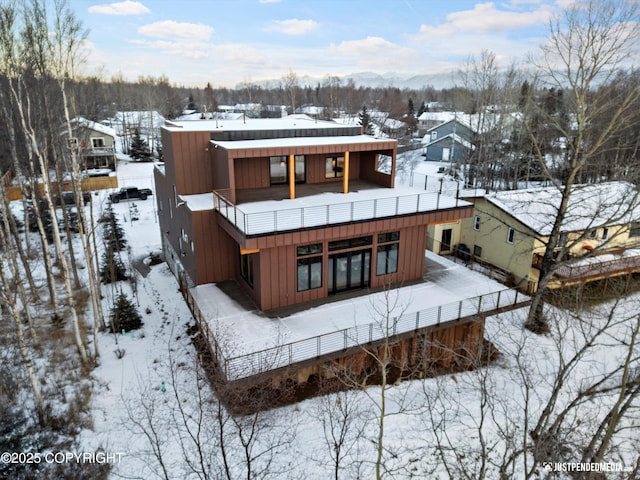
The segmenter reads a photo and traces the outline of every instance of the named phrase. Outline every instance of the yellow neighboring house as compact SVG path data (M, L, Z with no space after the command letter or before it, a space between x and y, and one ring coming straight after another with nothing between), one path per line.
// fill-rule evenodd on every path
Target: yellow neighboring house
M558 255L565 259L557 266L550 287L557 288L640 271L640 201L638 191L632 184L624 182L607 183L575 186L571 194L566 216L562 226L560 244L556 250ZM499 271L508 283L530 293L537 289L540 263L561 201L561 192L554 186L493 193L471 199L474 204L474 217L461 220L462 224L459 249L469 252L473 260Z

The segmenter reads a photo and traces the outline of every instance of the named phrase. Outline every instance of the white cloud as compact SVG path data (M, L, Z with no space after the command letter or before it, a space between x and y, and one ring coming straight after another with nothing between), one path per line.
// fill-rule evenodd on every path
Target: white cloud
M150 13L150 10L140 2L127 0L123 2L90 6L87 12L92 13L108 15L137 15Z
M160 38L202 40L208 40L215 29L205 24L183 23L168 20L166 21L156 22L139 27L138 32L143 35L155 38Z
M273 31L277 31L289 35L301 35L318 28L319 24L312 20L286 19L288 20L274 21L266 30Z
M447 17L448 22L458 29L464 31L469 31L483 33L512 30L531 25L538 25L547 21L550 15L550 11L546 8L542 8L531 12L519 12L502 10L498 10L493 2L475 4L474 10L469 10L451 13Z
M189 59L198 59L207 58L209 55L209 47L207 44L200 42L192 42L186 41L182 42L178 42L166 40L149 41L143 40L133 40L131 43L148 47L162 52L167 55L177 56Z
M337 45L331 43L330 50L331 52L340 56L351 57L358 67L367 68L379 68L385 70L401 67L406 67L407 61L413 57L415 53L412 49L395 44L380 37L368 37L365 39L349 41L344 41Z

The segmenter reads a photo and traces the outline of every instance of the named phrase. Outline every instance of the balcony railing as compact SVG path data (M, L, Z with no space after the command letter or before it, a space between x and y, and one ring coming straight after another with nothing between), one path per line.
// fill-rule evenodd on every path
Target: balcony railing
M81 150L81 153L86 156L107 155L114 155L114 147L103 146L105 147L86 147Z
M214 201L214 208L222 215L238 230L246 235L254 235L270 233L275 233L334 224L434 211L440 208L442 199L447 202L446 207L458 206L458 200L449 197L445 197L438 193L421 193L401 196L387 197L340 203L334 203L294 208L288 208L256 212L247 212L227 199L228 190L213 191Z
M227 359L220 359L227 380L236 380L290 365L295 363L346 350L353 347L364 346L373 342L429 327L496 310L500 308L513 307L526 304L530 298L515 290L505 289L496 292L442 305L392 318L387 322L373 322L336 331Z
M554 275L567 280L595 276L605 276L620 272L632 271L640 269L640 249L636 255L621 256L620 258L606 259L595 256L582 261L579 265L566 265L558 267Z

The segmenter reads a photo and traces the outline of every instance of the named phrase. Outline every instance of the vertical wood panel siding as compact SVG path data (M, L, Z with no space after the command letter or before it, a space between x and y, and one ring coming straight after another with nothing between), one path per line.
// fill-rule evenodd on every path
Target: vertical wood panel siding
M198 211L192 212L193 220L193 236L196 254L195 258L198 283L211 283L236 278L238 272L239 256L237 245L215 221L215 211Z
M234 160L235 180L235 185L236 189L251 188L268 188L270 184L269 161L268 157L261 157L259 158L237 158Z
M207 132L169 132L173 141L168 142L170 162L175 165L173 172L176 184L177 194L184 194L205 193L211 191L213 187L213 173L209 149L209 136Z

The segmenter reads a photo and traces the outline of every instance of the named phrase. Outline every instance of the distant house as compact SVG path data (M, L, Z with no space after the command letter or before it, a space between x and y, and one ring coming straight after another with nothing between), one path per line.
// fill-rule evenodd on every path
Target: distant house
M76 117L72 122L73 137L67 139L69 147L76 148L80 159L81 165L84 170L107 169L115 171L116 166L115 145L116 131L112 128L86 119L82 117Z
M425 150L425 160L433 161L456 162L464 161L469 158L470 154L475 148L473 144L475 135L471 127L465 122L456 118L435 126L427 130L422 142Z
M640 271L640 204L637 191L633 185L623 182L608 183L576 186L571 198L566 218L561 231L561 243L557 252L563 251L568 262L557 269L551 287L563 287ZM554 187L500 192L486 195L474 199L474 217L462 220L460 243L464 244L473 258L502 272L508 280L522 289L532 292L537 289L541 261L561 199L558 189Z

